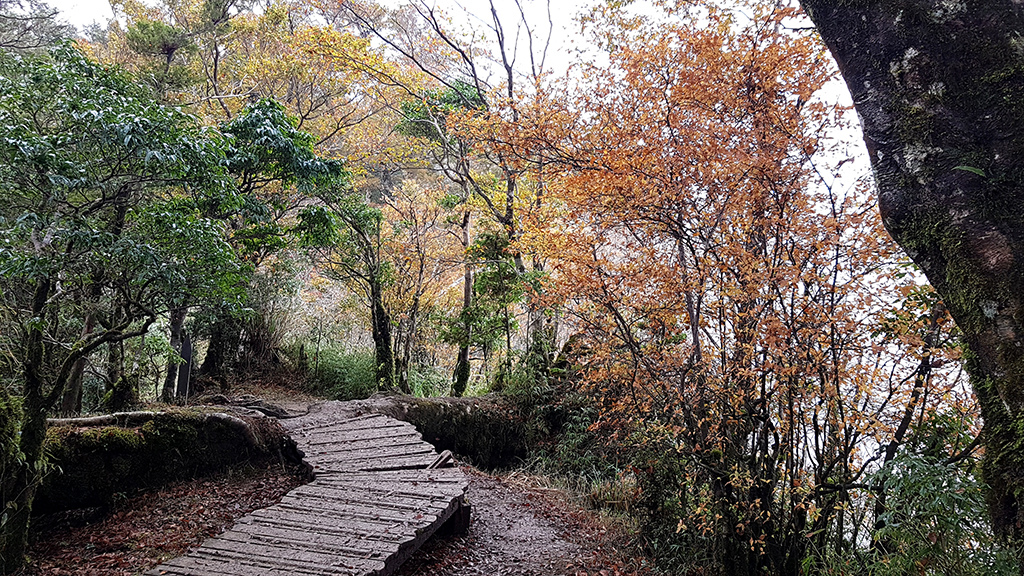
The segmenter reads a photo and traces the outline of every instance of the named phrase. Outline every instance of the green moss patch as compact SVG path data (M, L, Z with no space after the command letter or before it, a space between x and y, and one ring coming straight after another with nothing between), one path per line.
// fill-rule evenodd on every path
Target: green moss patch
M108 505L115 497L169 482L202 476L242 462L260 460L279 454L287 435L276 421L197 412L156 413L151 420L136 426L124 427L111 425L85 428L57 425L48 430L45 449L53 469L45 476L34 505L36 514L77 508Z
M447 449L470 461L478 467L490 469L506 468L516 465L527 456L529 449L528 427L525 420L513 406L499 398L433 398L427 399L402 396L393 404L379 411L388 415L411 423L419 430L425 441L430 442L440 451Z

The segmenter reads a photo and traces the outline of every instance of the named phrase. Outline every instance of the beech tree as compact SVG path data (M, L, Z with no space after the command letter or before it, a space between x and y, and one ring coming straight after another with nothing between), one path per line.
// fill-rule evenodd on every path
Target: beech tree
M421 82L433 87L425 90L407 83L403 84L416 98L403 107L402 131L427 139L435 145L429 152L434 168L460 189L463 199L479 203L478 213L496 223L506 236L508 249L522 282L545 272L540 255L524 252L521 241L525 226L541 211L545 194L544 159L530 138L509 139L521 126L534 123L529 116L544 108L548 69L545 63L553 26L550 18L539 25L529 22L521 0L502 6L492 1L487 4L490 14L483 37L463 36L449 27L449 16L432 3L415 0L400 8L390 11L372 3L336 3L335 20L349 22L380 41L401 60L423 72ZM547 314L537 294L527 293L526 356L542 378L554 343L553 332L546 325ZM464 391L470 371L468 338L473 330L464 322L452 389L457 395ZM463 311L472 307L472 270L468 265L464 277ZM463 212L463 236L468 250L472 216L468 210ZM496 75L493 86L488 79L492 71Z
M876 179L882 219L889 233L926 274L964 334L965 360L984 420L984 477L990 487L989 504L994 528L1020 550L1024 541L1024 306L1024 106L1024 53L1020 44L1024 25L1024 6L1014 0L941 1L937 0L882 0L859 2L800 0L836 60L854 99Z

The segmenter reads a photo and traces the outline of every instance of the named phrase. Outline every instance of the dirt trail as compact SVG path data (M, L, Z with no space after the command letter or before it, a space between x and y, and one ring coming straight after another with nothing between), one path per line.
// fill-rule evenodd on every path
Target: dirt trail
M581 510L563 492L543 487L532 478L517 474L499 478L466 466L470 484L467 496L473 508L470 528L464 535L436 535L395 574L399 576L464 576L487 575L546 576L612 576L652 574L643 558L637 558L620 532L606 529L593 512ZM138 574L228 528L233 520L256 508L267 507L300 482L295 477L272 469L248 474L229 472L205 479L176 484L136 496L102 515L74 520L66 517L37 524L30 556L35 558L25 576L129 576ZM282 394L270 400L293 414L304 414L311 401Z
M464 576L487 575L544 576L605 576L648 573L637 568L637 560L628 557L622 537L609 534L595 519L592 513L574 508L558 491L539 488L517 480L490 476L471 468L465 468L470 484L468 498L473 508L471 526L465 535L436 536L399 570L395 576Z

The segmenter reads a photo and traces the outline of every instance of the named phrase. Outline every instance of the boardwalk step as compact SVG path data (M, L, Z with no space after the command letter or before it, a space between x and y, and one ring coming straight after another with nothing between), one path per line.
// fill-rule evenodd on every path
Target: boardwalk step
M330 417L330 409L284 422L316 473L316 481L293 490L276 505L255 512L238 520L234 527L184 556L172 559L145 573L149 576L385 576L392 572L461 507L468 482L459 468L437 468L451 462L448 451L439 456L431 445L423 441L412 425L373 413L354 417Z

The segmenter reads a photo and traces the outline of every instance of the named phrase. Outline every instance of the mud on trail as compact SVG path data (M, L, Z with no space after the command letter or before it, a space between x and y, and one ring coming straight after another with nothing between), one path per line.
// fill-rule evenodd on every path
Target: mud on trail
M475 576L479 575L540 576L615 576L651 574L644 559L636 557L626 536L617 530L605 528L593 512L578 509L561 491L540 487L528 477L513 474L507 477L491 476L469 467L465 471L471 483L466 496L473 509L469 531L460 535L438 535L429 541L397 572L395 576Z

